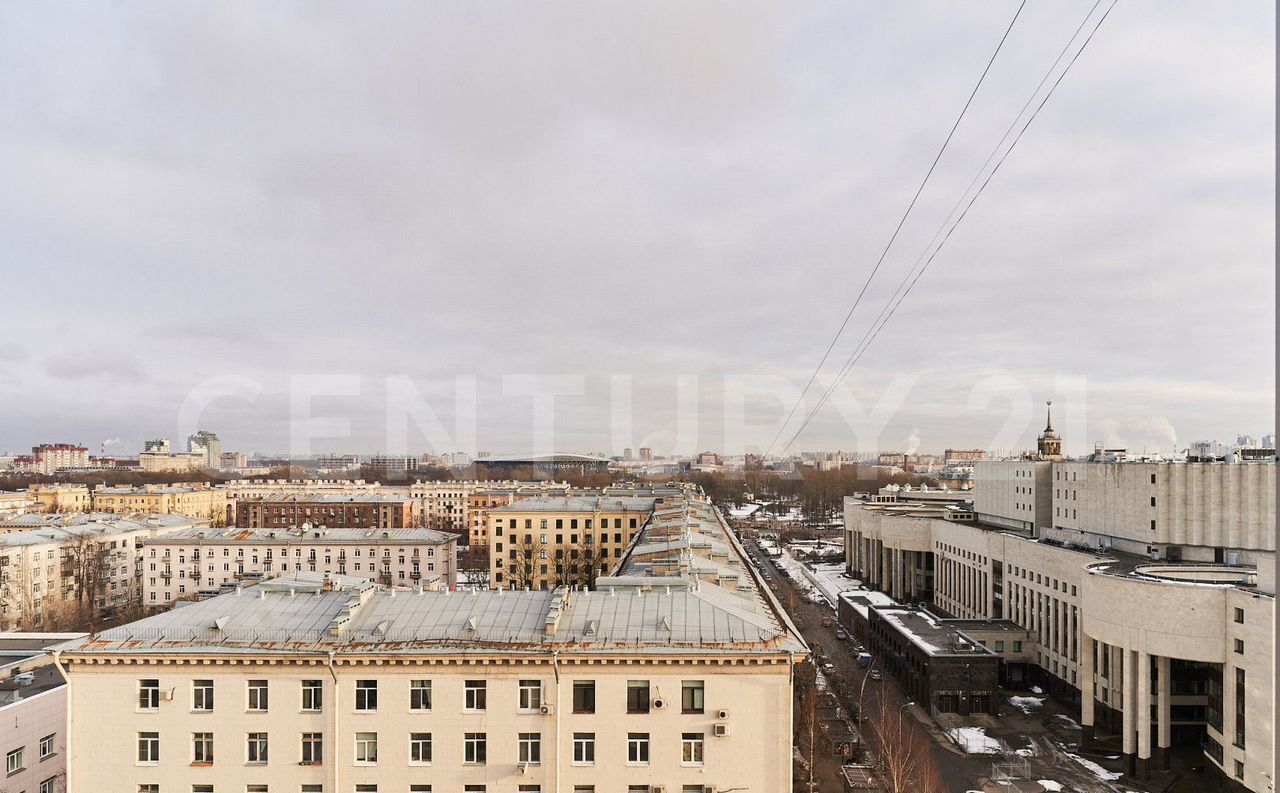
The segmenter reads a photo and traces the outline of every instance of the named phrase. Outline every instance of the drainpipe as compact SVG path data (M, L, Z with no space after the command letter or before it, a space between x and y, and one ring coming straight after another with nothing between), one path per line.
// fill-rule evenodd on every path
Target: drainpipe
M552 660L555 683L554 711L555 755L554 777L552 787L553 793L560 793L560 773L562 752L561 733L561 703L560 698L561 690L558 663L558 650L552 649Z
M327 667L333 681L331 710L332 714L330 733L332 737L330 759L327 764L330 770L330 790L339 791L339 753L338 748L340 743L338 695L339 689L335 668L335 651L329 650L327 654Z
M55 650L51 652L53 663L65 681L66 695L67 729L65 739L66 769L65 790L75 790L71 783L72 756L72 735L73 731L71 722L74 711L72 707L72 698L73 694L70 677L61 661L61 650Z

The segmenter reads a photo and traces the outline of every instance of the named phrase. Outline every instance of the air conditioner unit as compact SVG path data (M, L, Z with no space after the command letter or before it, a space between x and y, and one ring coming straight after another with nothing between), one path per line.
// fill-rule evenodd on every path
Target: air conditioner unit
M652 702L652 708L659 710L663 709L668 705L665 699L659 698L655 698Z
M527 763L522 763L518 765L518 771L521 776L526 776L529 771L529 767Z
M175 688L171 688L167 690L162 692L162 699L166 701L172 701L174 697L175 692Z
M650 793L665 793L665 786L661 785L651 785L649 788Z
M713 735L717 737L725 737L730 735L730 728L728 723L717 723L713 725Z
M539 712L543 715L550 715L554 714L554 705L550 704L542 704L539 709Z
M721 720L725 720L729 718L729 711L722 709L717 711L717 718Z
M703 793L716 793L715 787L711 785L707 785L702 788Z

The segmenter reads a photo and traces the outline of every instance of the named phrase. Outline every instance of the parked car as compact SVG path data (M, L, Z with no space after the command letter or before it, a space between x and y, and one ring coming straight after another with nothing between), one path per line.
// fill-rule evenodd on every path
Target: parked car
M847 633L843 629L837 628L835 631L835 635L837 639L844 640L848 638Z
M876 681L881 681L882 677L880 670L876 669L872 669L869 674L871 680Z

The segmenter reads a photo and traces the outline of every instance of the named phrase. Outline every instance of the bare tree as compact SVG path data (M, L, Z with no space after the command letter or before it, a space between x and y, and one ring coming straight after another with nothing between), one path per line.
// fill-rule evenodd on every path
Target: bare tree
M871 736L874 740L876 773L887 793L939 793L945 789L941 784L940 771L931 753L932 744L914 718L904 713L912 703L886 702L884 697L876 697L875 714L871 722Z
M593 587L596 579L601 574L601 566L608 564L605 554L596 544L588 542L575 544L567 548L557 549L556 553L554 582L558 586L588 588Z
M90 630L99 614L100 603L104 600L110 571L110 551L104 532L79 532L68 543L64 543L61 550L62 579L70 579L72 607L68 615L77 629Z
M468 546L460 555L458 566L459 583L471 588L487 588L490 580L490 548L486 546Z
M549 574L550 563L547 545L542 535L527 533L522 535L512 535L508 545L508 558L505 562L506 579L504 583L506 588L517 589L537 589L539 579Z

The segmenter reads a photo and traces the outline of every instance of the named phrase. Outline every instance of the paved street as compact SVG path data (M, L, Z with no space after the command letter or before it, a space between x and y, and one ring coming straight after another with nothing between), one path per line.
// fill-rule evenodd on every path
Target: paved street
M1054 787L1041 785L1038 779L1059 783L1062 791L1077 793L1118 793L1156 789L1129 780L1113 781L1102 779L1098 773L1069 755L1076 752L1080 734L1074 718L1075 712L1044 697L1042 706L1024 715L1009 706L1006 696L1030 692L1003 691L999 703L1003 715L985 718L988 734L1003 739L1031 763L1031 780L1004 784L991 781L992 765L1000 759L997 755L968 755L953 744L924 709L918 706L907 707L916 729L927 735L946 790L950 793L968 793L972 791L996 791L1038 793ZM763 562L766 579L814 651L817 668L840 694L851 714L856 713L860 696L870 717L878 707L896 708L905 704L904 695L889 675L880 681L864 680L868 672L857 665L852 642L837 639L835 613L827 603L815 603L752 543L748 543ZM836 781L840 765L832 758L821 758L817 765L818 793L843 791ZM1084 758L1104 769L1119 767L1112 754Z

